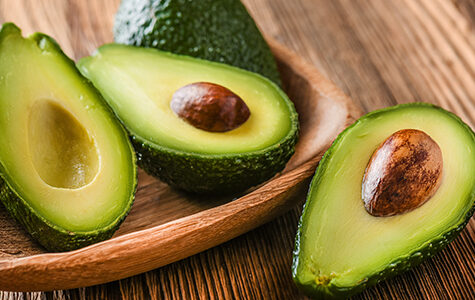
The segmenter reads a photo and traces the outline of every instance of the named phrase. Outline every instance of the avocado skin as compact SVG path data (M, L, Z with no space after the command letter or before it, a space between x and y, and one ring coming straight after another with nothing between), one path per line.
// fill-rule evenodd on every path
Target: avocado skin
M292 116L292 131L280 142L262 150L248 153L223 155L210 155L178 151L153 144L131 133L131 140L136 150L138 165L149 174L156 177L174 187L198 194L231 194L239 192L263 182L269 179L284 168L287 162L294 153L294 147L298 139L298 118L296 112Z
M256 25L244 6L239 0L143 0L123 0L116 15L114 29L115 42L138 46L156 48L162 50L228 64L261 74L281 86L279 73L273 56L268 46Z
M303 223L303 217L305 213L311 188L318 184L333 152L339 142L351 128L363 120L371 118L376 118L383 113L400 108L409 106L416 107L431 107L442 111L454 119L470 132L475 140L475 132L457 116L435 105L427 103L416 102L410 103L402 104L374 111L365 115L341 132L323 156L312 180L306 202L303 207L303 211L298 225L293 256L292 273L294 282L300 290L310 297L317 299L345 299L361 292L367 288L375 285L385 280L396 276L420 264L425 260L432 257L456 238L470 220L475 211L475 201L465 215L459 222L440 236L422 245L407 255L399 258L390 263L385 269L366 278L360 283L352 287L341 287L330 284L325 286L314 283L310 285L306 284L300 282L297 275L297 268L300 250L300 241L302 233ZM473 189L470 197L475 200L475 189Z
M137 171L134 167L134 183L133 192L128 202L128 208L110 225L99 230L84 232L70 232L52 223L34 211L27 201L20 196L7 182L4 177L5 171L4 167L0 162L0 199L9 214L37 241L48 250L55 252L69 251L84 247L110 238L127 216L134 201L137 184ZM108 111L112 119L116 118L102 97L89 80L83 77L77 69L74 62L65 55L55 40L47 35L40 33L35 33L27 38L36 42L41 49L48 52L58 52L64 60L75 72L82 80L97 96L102 106ZM21 30L13 23L4 23L0 29L0 45L4 38L10 34L21 34ZM132 147L129 143L133 160L133 165L136 165L136 157ZM125 130L119 123L118 125L126 136L128 134Z

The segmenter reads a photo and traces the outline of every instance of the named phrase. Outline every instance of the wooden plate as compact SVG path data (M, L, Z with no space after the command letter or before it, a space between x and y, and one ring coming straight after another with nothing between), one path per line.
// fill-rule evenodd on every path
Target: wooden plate
M296 152L284 171L269 181L235 199L223 197L217 198L192 196L173 189L140 171L138 188L135 202L129 215L112 239L77 250L63 253L48 253L32 240L7 214L0 205L0 290L25 291L67 289L104 283L141 273L187 257L222 243L265 223L286 211L304 197L308 184L308 178L314 173L317 163L334 138L362 112L335 86L299 57L274 41L269 40L283 79L284 89L295 104L300 118L301 132Z

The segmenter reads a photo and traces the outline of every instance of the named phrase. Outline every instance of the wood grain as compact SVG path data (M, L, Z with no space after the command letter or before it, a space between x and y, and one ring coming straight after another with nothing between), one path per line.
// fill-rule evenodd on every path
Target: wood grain
M423 101L435 103L458 114L473 128L475 121L475 58L475 8L472 0L403 0L399 1L359 0L244 0L246 5L262 30L294 50L314 65L368 111L398 103ZM234 240L189 258L156 270L126 279L99 286L40 294L38 297L84 299L138 299L151 297L162 299L214 299L218 298L279 299L303 298L291 282L289 270L297 220L301 210L300 205L284 216ZM69 55L82 56L93 50L96 43L109 39L113 13L119 1L111 0L96 1L24 0L1 0L0 5L0 17L2 21L13 20L23 27L47 32L62 41L69 40L63 46ZM437 256L409 272L380 284L354 298L359 299L475 299L475 221L473 217L468 226L457 239ZM38 294L16 294L4 293L3 298L34 298ZM106 22L108 26L97 27L98 20ZM92 24L83 29L81 24Z

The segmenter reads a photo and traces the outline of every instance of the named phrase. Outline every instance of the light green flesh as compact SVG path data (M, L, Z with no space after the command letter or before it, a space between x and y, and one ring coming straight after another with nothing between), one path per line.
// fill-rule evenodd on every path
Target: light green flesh
M302 231L297 275L301 283L306 284L323 282L342 287L352 287L365 278L386 268L392 262L408 255L456 225L457 221L464 217L471 205L471 195L475 182L475 150L473 138L459 122L442 111L429 107L402 107L375 117L362 120L348 131L333 150L324 173L319 175L319 182L313 182L309 197L310 201L302 220ZM391 217L374 217L367 213L361 199L361 185L364 172L371 155L381 142L396 131L408 128L423 130L438 143L443 155L443 179L440 187L434 196L425 204L409 213Z
M112 118L98 98L85 83L71 64L45 41L40 41L38 46L34 40L22 38L19 32L15 34L9 34L0 45L0 153L0 159L4 179L20 197L24 199L33 210L49 222L66 230L78 232L87 232L105 227L116 220L128 206L134 185L135 175L132 154L123 131Z
M84 75L90 79L101 92L120 119L133 134L159 145L173 149L206 154L241 153L259 150L276 143L287 135L291 125L290 113L279 88L262 77L246 71L218 64L183 56L177 56L151 49L111 44L101 47L94 56L82 59L78 65ZM242 98L249 108L251 113L250 118L238 128L224 133L214 133L195 128L175 115L169 106L173 93L181 87L194 82L209 82L221 85L229 89Z

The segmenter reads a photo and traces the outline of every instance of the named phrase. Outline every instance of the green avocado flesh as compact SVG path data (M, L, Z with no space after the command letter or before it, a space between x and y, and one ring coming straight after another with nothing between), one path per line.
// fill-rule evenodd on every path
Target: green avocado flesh
M440 108L428 104L413 103L389 108L368 114L340 134L321 161L310 188L297 235L293 267L293 277L298 286L311 295L320 298L334 298L347 297L386 278L406 270L432 255L450 242L469 220L473 213L475 197L475 136L472 130L456 116ZM362 179L367 165L373 153L386 138L401 129L418 129L428 134L441 148L443 159L443 169L441 185L433 197L420 207L410 212L392 217L373 217L366 211L361 196Z
M261 74L280 85L280 79L276 64L269 48L256 25L244 6L239 0L201 0L197 1L181 0L123 0L116 15L114 30L114 42L138 46L150 47L179 54L191 56L231 65Z
M3 24L0 33L0 142L2 146L0 151L1 199L7 210L47 249L58 251L75 249L110 237L125 217L133 202L136 183L135 156L126 133L98 93L76 69L74 63L64 55L57 44L48 36L37 33L27 38L23 38L20 31L14 24Z
M171 184L187 190L198 192L232 192L246 188L264 181L282 169L292 154L298 131L298 118L293 105L284 93L274 84L260 75L226 65L150 49L114 44L102 46L93 56L81 59L78 64L80 70L102 93L109 104L131 134L139 156L139 162L143 168ZM226 87L242 98L249 108L251 113L249 119L239 127L231 131L218 133L199 129L189 124L177 116L170 107L170 102L175 91L188 84L197 82L210 82Z

